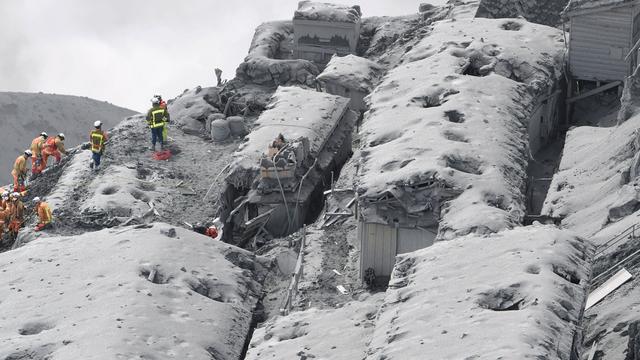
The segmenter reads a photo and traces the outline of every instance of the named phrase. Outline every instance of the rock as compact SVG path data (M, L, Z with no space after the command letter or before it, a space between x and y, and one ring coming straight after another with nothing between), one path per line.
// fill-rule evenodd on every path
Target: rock
M185 133L194 135L198 135L202 134L204 130L204 126L202 122L201 121L190 118L185 118L187 119L183 119L183 125L182 129Z
M170 228L168 229L159 231L162 233L162 234L170 238L175 238L177 234L175 228Z
M227 118L231 134L231 136L236 137L243 137L248 134L247 127L243 117L239 116L233 116Z
M640 331L639 327L640 322L637 321L630 324L628 328L628 339L629 337L628 343L627 354L624 360L640 360Z
M608 220L611 222L617 221L635 212L640 209L640 202L638 199L637 190L635 186L627 185L622 187L618 196L618 199L609 210Z
M421 3L419 6L419 12L422 13L427 12L434 9L435 7L434 5L427 3Z
M223 119L214 120L211 124L211 138L215 141L220 142L225 140L229 137L231 133L228 121Z

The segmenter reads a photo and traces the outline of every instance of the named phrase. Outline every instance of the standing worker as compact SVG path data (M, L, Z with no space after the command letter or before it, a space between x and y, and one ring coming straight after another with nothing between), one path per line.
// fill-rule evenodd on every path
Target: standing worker
M41 167L41 171L45 169L47 165L49 156L54 156L56 160L56 164L61 161L61 154L67 155L67 151L65 149L64 143L65 137L63 132L54 137L50 137L46 140L45 145L42 151L43 158Z
M50 226L52 219L52 213L51 209L47 203L43 201L38 197L36 197L32 200L35 206L34 211L37 215L39 219L39 223L35 226L35 231L40 231Z
M106 140L107 141L107 132L102 130L102 124L99 120L94 122L95 129L90 132L90 139L92 155L92 158L90 166L93 169L97 171L100 165L101 161L101 157L104 151L105 145Z
M164 150L164 146L163 131L165 126L165 122L169 122L169 114L166 108L160 108L160 101L157 97L153 97L152 102L152 108L148 111L146 119L147 123L151 129L152 139L153 151L156 151L156 144L158 141L160 142L161 150Z
M25 150L23 155L18 156L14 163L12 174L14 181L14 192L26 190L26 186L25 182L27 178L27 159L32 156L31 150Z
M164 123L163 132L162 131L163 138L162 136L163 143L167 143L168 141L168 131L169 115L167 111L167 116ZM158 99L160 108L165 109L167 109L167 103L162 99L161 95L154 95L154 97Z
M48 136L46 132L42 132L39 136L34 139L31 144L32 160L32 175L36 175L41 172L42 154L43 149Z

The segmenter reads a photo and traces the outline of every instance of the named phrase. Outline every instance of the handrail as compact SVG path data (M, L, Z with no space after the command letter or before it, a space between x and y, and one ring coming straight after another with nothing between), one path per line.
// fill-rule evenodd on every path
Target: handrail
M605 243L599 246L595 254L596 257L601 254L614 245L618 243L622 240L630 236L635 239L636 233L636 229L640 230L640 224L634 224L629 227Z

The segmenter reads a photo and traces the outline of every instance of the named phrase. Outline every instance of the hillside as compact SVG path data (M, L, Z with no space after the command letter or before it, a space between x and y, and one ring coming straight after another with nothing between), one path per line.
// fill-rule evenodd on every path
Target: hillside
M149 130L140 115L87 99L39 95L3 94L1 111L30 140L39 131L76 133L80 142L98 115L125 117L102 121L114 125L102 168L95 173L86 166L91 151L81 150L33 181L27 202L37 195L45 198L54 209L54 226L42 232L32 231L37 219L28 216L16 242L0 244L0 358L5 359L337 359L587 359L593 345L595 359L629 359L640 346L639 288L640 164L639 108L626 88L620 125L611 126L620 105L615 89L576 104L574 118L564 119L566 39L556 22L565 0L519 1L502 13L503 0L424 4L408 16L363 18L357 54L332 59L325 69L311 61L292 58L293 20L259 24L247 55L233 79L221 86L189 89L167 103L174 122L168 128L170 159L157 161L149 149ZM590 295L617 262L624 259L634 279L590 309L584 309ZM366 110L358 115L339 87L330 88L331 81L352 86ZM262 155L277 148L272 139L281 134L289 141L270 159ZM340 8L302 1L304 8L333 12ZM198 229L216 223L221 233L213 239ZM290 232L304 213L304 227ZM534 197L543 213L531 212ZM47 113L53 128L31 129L45 126Z
M99 120L104 123L106 129L113 127L124 118L132 115L136 112L104 102L83 97L62 95L35 93L0 92L0 122L2 129L0 133L0 142L3 150L0 156L0 179L3 183L11 181L10 171L16 157L30 146L31 141L42 131L52 134L63 132L66 137L65 143L69 148L87 141L88 132L92 129L93 122Z

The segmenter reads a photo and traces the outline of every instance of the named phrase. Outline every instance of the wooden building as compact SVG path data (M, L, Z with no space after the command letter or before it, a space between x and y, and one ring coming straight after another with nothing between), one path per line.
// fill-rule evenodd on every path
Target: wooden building
M326 65L334 54L341 55L355 54L360 32L361 20L360 8L356 6L347 6L307 1L300 1L298 9L295 13L293 21L294 31L294 58L312 61L320 65Z
M607 83L609 82L622 81L631 74L637 65L637 51L633 51L628 58L627 56L640 37L640 0L571 0L564 11L563 16L570 26L569 56L568 60L570 72L573 79Z

